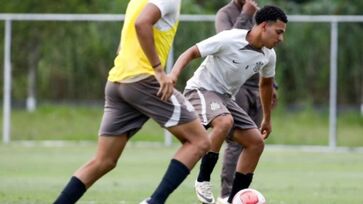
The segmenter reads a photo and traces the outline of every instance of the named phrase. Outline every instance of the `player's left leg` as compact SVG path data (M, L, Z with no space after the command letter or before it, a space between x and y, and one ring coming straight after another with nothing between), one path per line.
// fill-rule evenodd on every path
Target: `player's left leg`
M126 98L132 98L132 94L125 96L124 93L124 89L128 90L128 86L135 86L138 84L124 84L107 81L105 89L105 101L104 112L100 126L97 150L95 156L88 162L76 171L71 179L55 203L62 203L71 204L76 202L93 183L116 166L118 160L127 142L129 137L136 133L148 119L148 117L141 113L131 105L124 100Z
M119 158L129 138L125 135L121 136L100 136L99 139L96 153L94 157L87 163L76 171L74 175L84 182L87 188L88 188L96 181L101 177L116 167Z
M88 188L95 182L104 175L115 167L120 156L127 142L128 138L125 133L125 135L115 137L107 136L100 136L98 142L97 151L95 157L88 162L76 171L70 180L54 203L57 204L72 204L79 200Z
M264 149L264 141L260 132L257 128L243 130L239 128L236 128L233 133L233 137L235 141L243 146L244 148L241 153L237 163L236 171L231 192L229 197L228 202L232 202L233 197L238 191L249 187L252 181L253 175L256 168L261 155Z
M226 140L226 146L224 150L223 158L222 163L222 168L220 178L221 176L221 186L220 197L216 200L226 200L223 198L228 198L231 191L237 163L238 159L243 147L239 144L233 141L233 136L229 136ZM248 86L242 86L239 90L235 97L235 101L237 105L243 109L252 119L255 117L252 117L254 110L254 102L256 101L256 97L253 93L255 92L249 90ZM253 120L257 124L261 123ZM230 134L232 134L232 130ZM258 89L257 92L258 95Z

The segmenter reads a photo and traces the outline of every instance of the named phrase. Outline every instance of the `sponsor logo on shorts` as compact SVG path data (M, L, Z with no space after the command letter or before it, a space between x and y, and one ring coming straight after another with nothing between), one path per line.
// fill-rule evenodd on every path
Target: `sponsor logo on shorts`
M220 104L216 102L212 102L210 105L211 110L213 111L217 110L221 108Z

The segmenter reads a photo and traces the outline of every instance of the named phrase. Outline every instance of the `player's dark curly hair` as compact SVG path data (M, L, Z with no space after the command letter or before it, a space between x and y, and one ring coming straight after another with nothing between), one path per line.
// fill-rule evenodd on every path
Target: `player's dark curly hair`
M257 12L255 16L256 24L259 24L266 21L275 21L280 20L284 22L285 23L289 22L288 21L287 17L283 10L275 6L271 5L266 5L268 6L265 6L259 10Z

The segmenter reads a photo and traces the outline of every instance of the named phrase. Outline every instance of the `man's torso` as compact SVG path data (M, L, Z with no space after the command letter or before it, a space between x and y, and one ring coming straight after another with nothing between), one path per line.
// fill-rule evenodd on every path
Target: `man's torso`
M187 83L186 89L192 89L203 88L207 90L215 91L222 94L226 93L234 96L242 85L253 75L261 71L265 72L265 76L274 75L274 64L268 67L267 65L271 64L271 58L275 51L265 48L259 50L255 50L251 47L246 39L247 30L233 29L232 30L224 31L208 39L197 44L203 58L205 55L207 57L196 71L193 76Z
M109 73L108 80L122 82L134 82L154 74L154 71L143 51L139 43L135 28L135 22L139 15L142 11L146 4L151 3L158 7L161 13L161 18L153 25L153 33L155 45L155 48L158 54L162 65L164 66L177 29L180 9L180 4L181 0L176 0L172 2L168 0L131 0L128 5L125 16L125 20L122 32L119 52L114 62L115 62L114 66Z
M217 30L221 30L223 28L229 28L229 29L233 27L239 17L241 18L241 8L238 7L234 2L235 1L232 1L220 9L219 10L216 15L216 26ZM258 88L259 86L259 73L256 73L248 79L247 80L243 85L247 88ZM244 16L245 21L243 21L243 25L245 29L250 29L255 23L253 17L254 16ZM246 18L248 17L249 19ZM217 27L219 26L220 28Z

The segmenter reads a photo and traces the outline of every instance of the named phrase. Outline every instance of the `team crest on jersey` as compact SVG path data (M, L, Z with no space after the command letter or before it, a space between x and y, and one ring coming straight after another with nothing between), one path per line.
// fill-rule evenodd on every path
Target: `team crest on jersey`
M255 67L254 66L253 70L255 73L259 72L262 67L264 64L263 62L259 61L260 62L256 62Z
M210 105L211 110L213 111L217 110L221 108L220 104L216 102L212 102Z

